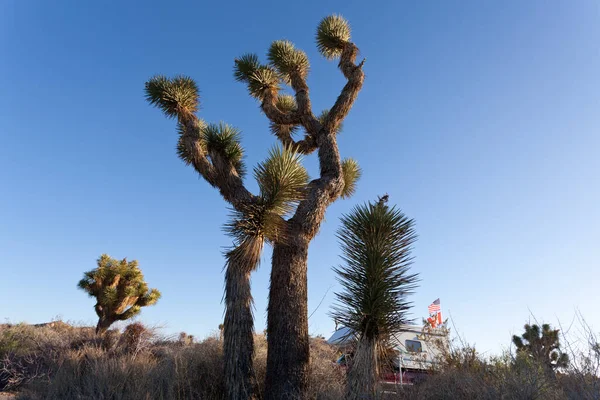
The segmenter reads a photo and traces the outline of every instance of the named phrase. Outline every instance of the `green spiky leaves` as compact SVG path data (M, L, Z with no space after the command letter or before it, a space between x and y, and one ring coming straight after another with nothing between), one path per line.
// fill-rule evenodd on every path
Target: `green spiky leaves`
M147 293L141 297L140 298L138 302L139 306L142 307L154 304L160 299L161 295L161 293L156 289L152 289Z
M281 94L277 96L276 106L280 111L288 113L288 112L292 112L297 110L297 104L295 99L292 95Z
M237 81L249 83L252 77L258 70L261 66L257 54L248 53L243 55L239 58L235 59L234 70L234 76Z
M211 158L215 153L234 166L240 176L245 175L245 167L243 159L244 153L240 141L240 131L236 128L224 123L217 124L207 124L200 132L202 136L202 140Z
M187 114L192 114L196 113L199 107L199 99L198 88L194 80L185 76L177 76L171 79L161 75L156 75L146 82L145 87L146 100L152 105L161 109L168 117L173 118Z
M248 88L250 95L260 100L264 98L267 91L277 91L279 87L280 76L273 68L262 66L252 74L248 83Z
M267 56L270 64L280 73L282 78L286 83L290 83L292 74L297 73L303 78L307 75L310 66L308 58L305 52L296 49L293 43L285 40L279 40L273 42L270 47Z
M226 232L235 238L237 244L245 243L254 238L259 238L271 241L282 238L285 234L285 229L283 216L292 212L295 207L304 197L304 193L308 180L308 175L301 163L303 157L290 148L284 149L277 147L270 151L268 158L256 167L254 173L260 189L259 202L246 204L232 211L231 220L225 227Z
M246 172L245 164L243 159L244 153L240 137L240 131L236 128L225 123L213 124L207 124L199 119L197 124L191 132L187 131L180 124L178 128L180 136L176 149L179 157L187 164L193 163L193 157L198 153L198 149L190 149L189 146L201 146L201 153L207 153L213 162L225 161L232 165L240 176L244 176ZM215 160L216 156L220 160Z
M275 215L269 212L268 207L263 203L256 203L252 204L245 204L231 211L231 221L225 225L225 231L230 235L235 238L237 244L245 242L249 239L257 237L262 238L269 237L269 229L271 225L269 222Z
M342 173L344 181L344 188L341 195L342 198L346 199L352 196L356 192L357 183L360 178L362 174L360 167L356 161L352 158L348 158L342 161Z
M412 245L416 239L414 228L414 221L408 218L399 210L381 203L371 203L355 207L350 213L341 218L341 226L337 233L342 252L343 265L334 269L343 290L336 294L337 300L332 313L335 319L358 335L379 341L384 341L401 329L401 325L408 323L408 311L411 306L408 296L417 287L418 275L410 272Z
M304 190L308 182L308 174L301 162L303 157L292 148L284 148L276 147L270 151L269 157L255 168L255 177L257 181L261 192L261 196L268 206L269 210L278 215L284 215L290 213L298 202L304 198Z
M260 64L258 57L254 54L249 53L235 59L234 70L234 78L238 81L247 83L250 95L260 100L262 100L268 90L278 90L281 77L273 68Z
M342 16L336 15L331 15L322 19L318 25L316 37L317 46L322 55L328 59L334 59L340 57L343 51L345 44L349 42L351 38L351 32L349 24Z

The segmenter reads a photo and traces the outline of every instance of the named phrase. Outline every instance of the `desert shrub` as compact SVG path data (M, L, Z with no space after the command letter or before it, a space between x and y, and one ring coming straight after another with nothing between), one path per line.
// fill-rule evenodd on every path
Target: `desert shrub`
M223 390L222 369L222 346L218 340L211 338L199 343L182 347L178 342L165 340L140 324L134 324L126 327L122 335L115 332L112 346L106 343L107 334L101 339L94 338L86 343L79 342L76 347L63 346L59 357L48 359L46 373L34 377L23 384L21 399L104 399L118 400L151 399L219 399Z
M458 399L488 400L497 399L550 399L561 399L565 398L560 387L556 384L555 380L548 376L546 367L529 358L523 357L512 358L507 355L503 357L490 360L486 360L474 353L472 347L463 349L463 355L455 354L453 361L457 363L434 372L415 385L403 387L399 392L397 398L404 399L429 400Z
M312 338L310 342L310 363L309 394L311 399L328 400L343 399L346 386L346 378L344 370L337 367L334 362L338 357L337 351L322 338Z
M21 399L79 399L143 400L148 399L221 399L224 390L222 340L215 336L196 343L178 338L163 338L154 330L137 324L127 326L122 334L115 330L99 339L92 328L73 327L65 324L37 327L20 324L0 327L0 382L2 389L19 389ZM463 345L449 347L435 370L415 385L396 388L380 395L384 399L411 399L418 400L463 399L485 400L492 399L548 399L553 400L600 399L600 381L597 372L600 367L600 348L592 338L588 348L573 350L570 355L571 365L555 374L549 374L547 369L530 357L519 357L508 353L496 358L483 358L473 346ZM345 372L334 364L338 353L321 338L310 338L311 353L308 400L335 400L344 398ZM262 398L266 371L267 345L265 335L255 335L255 379L257 399Z
M73 327L60 321L38 327L22 324L0 326L0 390L12 390L36 380L49 377L53 367L65 351L82 344L96 341L97 337L93 333L93 329Z
M166 339L157 334L156 330L136 323L127 326L122 333L115 329L108 331L101 338L96 335L93 328L83 328L61 325L38 327L27 325L0 326L0 355L4 356L0 369L0 381L5 389L19 389L21 400L31 399L109 399L114 400L165 399L218 399L222 397L224 387L222 341L217 337L210 337L198 343L194 343L191 337ZM330 400L342 398L344 386L344 373L333 365L337 353L321 338L311 339L310 388L309 399ZM267 343L264 335L255 335L255 346L256 392L260 398L264 392L267 354Z

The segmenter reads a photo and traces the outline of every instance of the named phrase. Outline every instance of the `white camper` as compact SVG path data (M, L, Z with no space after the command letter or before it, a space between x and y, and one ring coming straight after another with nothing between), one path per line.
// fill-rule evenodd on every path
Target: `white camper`
M391 345L395 351L393 360L394 370L383 377L386 382L400 384L408 384L428 373L442 354L443 350L448 344L448 331L443 327L425 329L421 326L411 325L403 325L401 331L392 338ZM345 366L347 360L352 354L353 343L355 338L353 332L348 328L340 328L329 338L328 343L337 346L343 354L338 360L338 364Z

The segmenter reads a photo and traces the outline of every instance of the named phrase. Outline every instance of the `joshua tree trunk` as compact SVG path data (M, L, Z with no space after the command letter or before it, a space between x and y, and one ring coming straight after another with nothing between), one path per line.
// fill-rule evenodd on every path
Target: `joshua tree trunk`
M226 388L225 399L232 400L251 399L253 383L253 356L254 352L253 339L253 325L252 302L250 279L251 272L243 265L236 265L244 262L238 259L228 261L225 282L225 301L226 309L224 325L224 341L225 367L225 384Z
M309 353L307 303L307 267L308 245L307 241L298 240L289 245L279 244L274 246L272 263L271 282L271 288L278 288L271 291L268 308L269 312L267 333L268 347L267 375L265 399L302 399L308 382L308 369Z
M108 329L115 321L112 320L107 318L101 317L98 322L96 329L96 334L99 335L103 335Z
M362 400L375 398L377 382L377 378L379 374L377 362L377 351L376 340L373 338L367 338L364 334L358 342L354 357L351 362L348 374L347 399L352 400Z

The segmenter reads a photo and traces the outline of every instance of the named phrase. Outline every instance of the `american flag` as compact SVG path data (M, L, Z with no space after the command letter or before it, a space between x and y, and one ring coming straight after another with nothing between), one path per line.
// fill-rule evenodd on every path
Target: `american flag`
M438 297L431 305L428 306L428 310L430 314L441 311L440 300Z

